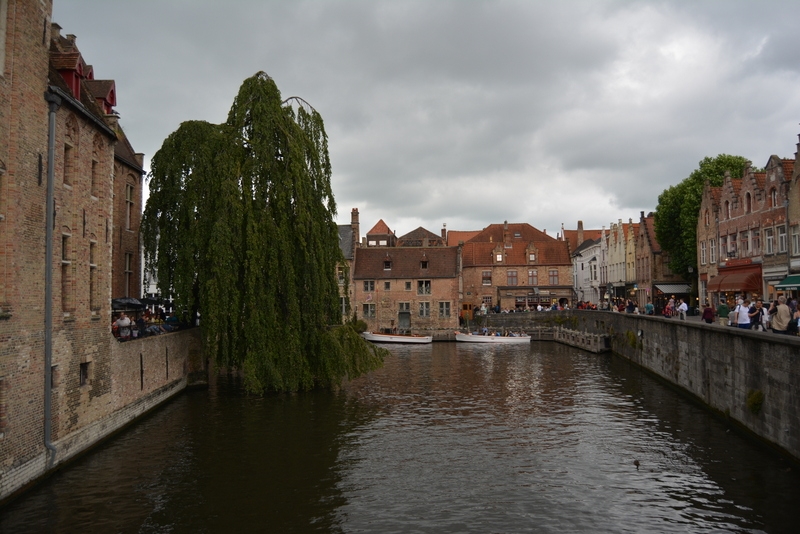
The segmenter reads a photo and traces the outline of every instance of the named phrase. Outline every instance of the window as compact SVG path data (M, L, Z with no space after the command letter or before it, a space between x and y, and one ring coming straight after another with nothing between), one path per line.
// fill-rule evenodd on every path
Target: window
M742 231L739 235L740 241L740 245L739 249L743 255L750 251L749 246L749 231Z
M778 206L777 191L774 187L770 191L770 207L774 208Z
M775 247L774 234L772 229L764 229L764 248L763 253L767 255L773 254L775 251Z
M341 298L340 296L340 312L342 316L347 315L347 298L342 296Z
M85 386L91 384L90 375L90 362L80 363L80 386Z
M492 284L492 271L488 270L484 270L483 272L482 270L482 285L487 286L491 286Z
M431 280L421 280L417 282L417 295L427 295L431 294Z
M419 305L419 316L422 317L426 317L424 318L430 317L430 302L420 302Z
M410 302L399 302L399 312L410 312Z
M133 271L133 253L126 253L125 256L124 285L125 283L124 291L126 297L130 297L132 293Z
M528 273L528 285L535 286L539 285L538 284L538 271L536 270L529 270Z
M72 311L72 289L71 264L70 235L64 234L62 238L61 265L61 285L62 311L67 312Z
M536 260L536 254L534 253L530 253L529 256L529 262L535 262Z
M497 253L495 256L496 262L502 262L503 260L503 254L501 253Z
M716 244L714 239L711 239L709 243L710 261L711 265L716 263Z
M791 227L792 255L800 255L800 226L796 225Z
M442 317L447 318L451 317L451 309L450 302L439 302L439 316Z
M362 313L363 318L375 318L376 314L376 309L375 304L371 303L372 304L363 304Z
M724 236L720 238L720 257L723 258L727 258L727 238Z
M482 296L482 304L485 304L487 307L491 307L492 305L492 296L488 295L484 295L486 296Z
M704 224L707 228L709 226L710 222L710 218L708 209L706 209L704 213Z
M378 243L374 240L369 240L368 242L368 246L376 246L377 244Z
M126 230L131 230L131 226L133 221L134 201L134 186L131 184L126 184L125 196L126 198Z
M379 240L379 245L382 246L387 246L387 240Z
M514 238L519 239L521 238L521 232L515 232L514 234Z
M363 283L363 288L364 292L374 292L375 290L375 281L373 280L365 280Z
M700 264L705 266L706 262L706 242L701 242L700 245Z
M428 269L428 261L426 260L424 260L420 262L420 268L424 270L427 269Z
M391 283L387 281L385 282L384 283L384 290L386 291L390 291L391 287Z
M383 269L386 271L388 271L392 269L392 262L387 260L383 262Z
M95 311L99 309L98 290L98 274L96 258L96 250L97 246L96 242L90 242L89 247L89 267L90 271L89 276L89 300L90 310Z
M558 285L559 283L558 270L554 269L550 269L552 270L549 270L549 284L552 285Z
M751 213L752 209L752 200L750 192L747 192L745 198L745 213Z
M406 281L405 284L405 291L411 291L412 289L412 282L408 281Z
M343 285L345 281L345 273L344 266L339 265L341 266L337 266L337 280L339 285Z
M778 253L785 253L787 250L787 243L786 226L781 226L777 228L778 234Z
M730 203L729 201L725 201L725 211L724 209L725 216L728 220L729 219L731 218Z
M517 271L515 270L511 270L507 271L507 284L510 286L515 286L518 284Z
M64 158L63 171L63 183L70 186L73 180L74 166L74 152L73 147L69 144L65 144L63 154Z

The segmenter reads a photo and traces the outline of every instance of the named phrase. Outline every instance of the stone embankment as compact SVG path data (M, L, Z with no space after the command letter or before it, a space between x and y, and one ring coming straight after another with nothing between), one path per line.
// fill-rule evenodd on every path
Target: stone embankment
M682 389L722 415L800 461L800 337L745 330L698 322L630 314L593 311L572 310L561 312L538 312L507 314L490 314L486 319L490 328L506 328L529 331L544 327L568 329L578 334L608 336L612 352L641 366Z

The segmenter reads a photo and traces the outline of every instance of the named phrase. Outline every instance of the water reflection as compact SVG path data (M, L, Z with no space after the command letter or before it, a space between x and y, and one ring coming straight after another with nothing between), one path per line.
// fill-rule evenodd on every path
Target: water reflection
M800 516L800 476L785 460L738 434L716 418L619 358L592 355L550 343L508 346L441 344L393 348L384 368L347 384L342 391L254 398L241 395L235 381L224 377L208 391L186 393L0 511L0 532L564 532L680 532L735 531L792 532Z

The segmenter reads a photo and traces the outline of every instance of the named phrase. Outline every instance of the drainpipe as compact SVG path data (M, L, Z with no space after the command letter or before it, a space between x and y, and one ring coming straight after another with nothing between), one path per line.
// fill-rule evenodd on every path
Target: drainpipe
M52 467L54 462L57 450L51 441L52 377L52 337L53 315L52 304L53 236L55 213L54 192L56 112L59 108L62 101L60 97L47 91L44 96L49 105L48 156L46 204L46 244L45 277L45 358L44 366L45 376L44 409L44 445L49 452L47 464L48 468Z

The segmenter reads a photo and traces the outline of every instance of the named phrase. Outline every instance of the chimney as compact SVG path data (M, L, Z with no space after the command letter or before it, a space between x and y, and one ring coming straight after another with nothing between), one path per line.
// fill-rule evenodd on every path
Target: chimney
M51 23L51 39L58 39L60 36L60 31L62 28L59 24L55 23Z
M441 230L441 236L445 241L445 245L446 243L447 234L446 229L446 223L443 223L443 226Z
M361 239L360 235L359 214L357 207L351 210L351 227L352 241L354 250L358 245Z
M505 243L509 243L510 241L510 236L508 230L508 224L507 219L505 222L504 220L503 233L503 242Z
M584 241L584 232L583 223L580 219L578 222L577 231L577 246L580 246Z

